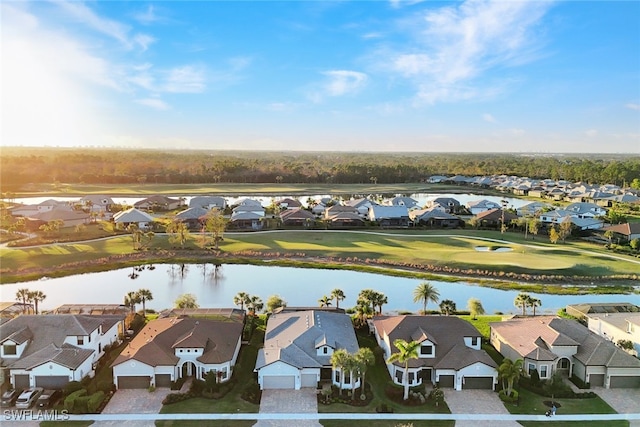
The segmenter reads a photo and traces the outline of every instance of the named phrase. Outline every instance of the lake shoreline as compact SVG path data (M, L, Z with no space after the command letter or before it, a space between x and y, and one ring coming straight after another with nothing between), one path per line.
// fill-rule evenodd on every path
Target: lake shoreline
M356 257L341 258L309 256L303 253L290 253L249 251L229 253L221 251L207 250L157 250L116 255L95 259L62 264L55 267L44 267L30 268L17 271L1 271L0 284L6 284L112 270L144 264L241 264L265 266L270 265L303 268L359 271L383 275L402 277L413 277L426 280L437 280L447 282L459 282L463 281L489 288L562 295L607 294L638 294L637 276L631 275L601 276L581 276L541 275L505 272L488 270L451 268L447 266L406 263L381 259L363 259Z

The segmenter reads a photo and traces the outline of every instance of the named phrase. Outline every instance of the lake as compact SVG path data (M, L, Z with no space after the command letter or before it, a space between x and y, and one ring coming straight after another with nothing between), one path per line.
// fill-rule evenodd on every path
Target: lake
M60 305L69 303L104 304L122 304L125 293L143 288L151 289L154 299L147 303L147 307L159 310L172 307L176 298L183 293L192 293L196 295L198 304L204 308L233 307L233 296L241 291L260 296L265 303L270 295L278 294L291 306L317 306L320 298L325 295L329 295L332 289L339 288L345 292L346 299L340 303L341 307L349 308L355 306L358 293L363 289L369 288L382 292L388 297L389 303L382 308L386 312L410 311L416 312L422 308L421 303L413 303L412 292L422 280L396 277L351 271L294 268L290 267L241 265L223 265L216 271L213 264L156 264L154 270L135 271L139 275L135 280L128 277L135 269L129 268L21 283L0 285L0 296L2 301L14 301L17 289L41 290L48 296L40 305L41 309L50 310ZM462 282L453 283L437 281L428 281L439 290L440 300L451 299L456 303L458 309L465 310L468 299L472 297L480 299L488 315L497 311L515 313L519 311L512 303L519 292L493 289ZM540 294L530 293L543 302L538 313L553 313L569 304L589 302L625 302L639 303L637 295L587 295L579 296ZM434 303L429 303L428 309L436 308Z

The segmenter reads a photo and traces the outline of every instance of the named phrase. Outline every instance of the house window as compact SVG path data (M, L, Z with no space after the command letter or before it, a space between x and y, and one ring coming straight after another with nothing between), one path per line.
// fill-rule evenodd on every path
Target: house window
M3 353L5 356L16 355L17 355L17 346L13 344L7 344L3 345Z
M328 353L328 349L327 347L323 347L323 354L327 354Z
M101 343L99 343L98 348L98 353L101 353L102 351L102 347Z
M540 378L546 378L548 377L547 372L548 366L546 365L541 365L540 368Z
M471 340L471 345L473 346L477 346L478 344L478 339L480 338L476 337L472 337Z
M537 370L536 369L536 365L532 363L529 363L528 366L528 375L532 375L533 371Z
M433 353L433 346L429 345L425 345L421 347L421 355L432 355Z
M179 354L180 353L183 353L183 349L178 349Z
M191 349L187 349L187 353L190 353L191 351Z
M335 372L335 382L339 383L340 381L340 372L341 371L337 370L333 372Z
M77 345L84 345L84 337L82 336L77 336Z

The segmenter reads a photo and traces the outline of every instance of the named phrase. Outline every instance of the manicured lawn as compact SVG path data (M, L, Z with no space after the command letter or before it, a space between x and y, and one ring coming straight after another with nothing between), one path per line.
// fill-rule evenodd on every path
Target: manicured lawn
M490 328L489 324L493 322L498 322L502 321L502 316L498 315L486 315L478 316L475 320L469 315L461 315L457 316L467 321L473 325L481 333L484 338L488 340L490 336Z
M534 421L518 421L524 427L535 427L544 425L546 427L583 427L581 426L590 427L629 427L629 422L625 420L609 420L605 422L601 421L542 421L538 422Z
M564 414L616 414L616 411L612 408L603 400L599 397L584 399L553 399L562 405L557 410L557 415ZM550 408L542 402L552 400L547 397L540 396L525 389L519 388L520 397L518 406L511 404L504 404L511 414L525 414L542 415Z
M402 426L425 427L455 427L455 421L451 420L370 420L320 420L320 423L325 427L343 427L348 424L351 427L387 427Z

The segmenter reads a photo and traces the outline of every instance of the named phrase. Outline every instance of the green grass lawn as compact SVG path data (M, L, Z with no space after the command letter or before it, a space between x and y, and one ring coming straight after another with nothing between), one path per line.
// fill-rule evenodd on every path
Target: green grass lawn
M583 427L581 426L590 427L629 427L629 422L625 420L592 421L558 421L547 420L543 421L518 421L524 427L535 427L544 425L546 427Z
M557 411L557 415L564 414L614 414L618 413L599 397L584 399L569 399L561 398L553 400L561 404ZM520 387L519 391L520 395L519 404L504 404L511 414L525 414L542 415L550 408L542 402L551 400L551 398L541 396Z
M498 322L502 321L502 316L498 315L487 315L477 316L475 320L469 315L459 315L460 318L467 321L473 325L481 333L484 338L488 340L490 337L490 323L494 322Z

